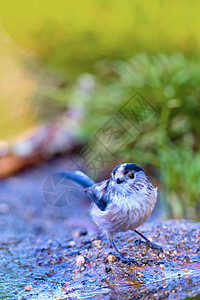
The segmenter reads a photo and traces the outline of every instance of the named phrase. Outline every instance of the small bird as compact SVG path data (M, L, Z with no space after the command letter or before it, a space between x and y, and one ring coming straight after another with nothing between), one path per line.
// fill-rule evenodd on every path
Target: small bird
M62 172L61 175L80 184L85 188L84 190L93 202L91 212L92 218L97 225L106 235L110 243L114 248L117 254L116 256L123 262L131 262L138 263L133 259L124 257L118 249L114 241L114 234L118 232L124 232L129 230L133 230L145 240L148 246L159 251L163 252L163 249L158 245L153 243L149 240L146 237L136 230L150 215L154 208L157 198L157 188L153 187L152 183L141 167L131 163L125 163L116 167L112 170L110 179L105 180L101 182L96 183L85 174L79 171L74 172Z

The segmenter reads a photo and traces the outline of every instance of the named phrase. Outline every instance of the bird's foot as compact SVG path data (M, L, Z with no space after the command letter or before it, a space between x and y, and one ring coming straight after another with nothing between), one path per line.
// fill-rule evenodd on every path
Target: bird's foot
M133 259L129 258L125 258L120 252L112 239L110 239L108 240L112 243L111 244L115 250L115 254L114 255L120 260L125 263L131 264L129 263L134 263L138 265L140 265Z
M149 241L146 242L149 247L153 249L157 250L161 252L164 252L162 247L156 244Z
M129 264L133 263L139 265L139 263L135 260L131 258L127 258L125 257L120 253L114 253L116 252L112 253L115 257L116 255L116 258L120 260L120 261L124 263Z
M157 250L161 252L165 252L163 250L163 248L156 244L151 242L152 241L147 240L149 241L144 241L140 239L136 239L138 240L135 240L135 244L145 244L149 246L151 248Z
M131 258L119 257L118 256L119 260L120 260L124 263L129 264L133 263L137 265L139 265L137 261Z
M133 242L136 244L140 244L138 245L142 244L146 244L146 242L140 239L137 239Z

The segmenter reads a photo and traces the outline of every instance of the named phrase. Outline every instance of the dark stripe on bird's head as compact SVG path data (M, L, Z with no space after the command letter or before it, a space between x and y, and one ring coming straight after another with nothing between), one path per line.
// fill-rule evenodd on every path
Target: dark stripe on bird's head
M123 171L125 175L126 174L130 171L138 172L140 171L144 171L144 169L143 169L137 165L129 163L127 163L125 164L119 165L113 169L111 173L114 175L115 175L118 169L123 167Z
M124 173L126 174L130 171L139 172L140 171L144 171L144 169L143 169L137 165L129 163L127 163L124 167Z

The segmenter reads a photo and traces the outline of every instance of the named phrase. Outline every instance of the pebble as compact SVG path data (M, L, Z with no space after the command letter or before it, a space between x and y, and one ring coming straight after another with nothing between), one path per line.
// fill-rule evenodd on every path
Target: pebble
M160 268L164 268L164 265L162 264L160 264Z
M31 291L29 290L33 289L33 286L30 285L26 285L25 288L26 291Z
M142 273L141 272L137 272L137 274L138 276L143 278L144 277L146 276Z
M135 239L132 237L127 240L128 243L133 241Z
M109 255L108 255L107 259L109 262L113 262L116 261L116 256L111 254Z
M80 267L82 265L85 263L85 259L82 255L78 255L80 256L77 256L75 260L76 264L76 266Z
M69 244L70 247L75 247L76 243L74 241L70 241Z
M102 241L100 240L96 240L92 241L92 244L97 247L100 248L102 243Z

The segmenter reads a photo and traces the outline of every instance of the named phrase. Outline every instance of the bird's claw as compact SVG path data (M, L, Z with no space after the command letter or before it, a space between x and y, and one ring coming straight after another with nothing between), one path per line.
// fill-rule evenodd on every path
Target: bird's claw
M127 258L122 256L122 255L115 254L115 255L121 262L129 264L133 263L139 265L137 261L131 258Z
M161 252L164 252L162 247L158 245L151 242L147 242L147 245L151 248L157 250Z
M146 241L144 241L140 239L137 239L133 242L137 245L138 243L139 245L142 244L146 244Z
M141 239L137 239L136 241L135 239L135 244L145 244L149 246L151 248L157 250L161 252L164 252L162 247L156 244L149 241L142 241Z
M114 255L117 259L124 263L128 264L133 263L139 265L139 263L135 260L131 258L127 258L123 256L119 251L119 253L113 252L108 253Z

